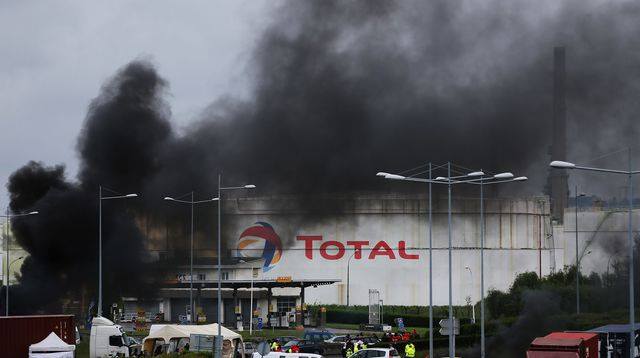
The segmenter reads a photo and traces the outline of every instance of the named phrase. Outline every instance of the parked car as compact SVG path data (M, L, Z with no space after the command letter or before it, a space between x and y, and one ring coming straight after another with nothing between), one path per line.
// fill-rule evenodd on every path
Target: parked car
M342 343L344 349L346 348L347 342L350 341L354 342L358 341L362 341L364 343L369 347L376 344L380 342L380 339L374 336L351 336L341 335L339 336L335 336L329 339L325 340L325 342L334 343Z
M341 335L339 336L334 336L326 340L325 341L325 342L332 343L341 343L345 349L348 338L346 337L348 336Z
M400 356L395 348L369 348L360 350L351 356L351 358L392 358L400 357Z
M303 336L303 340L314 341L326 341L330 339L335 336L333 333L326 331L310 330L306 330Z
M341 355L343 348L343 344L339 342L331 343L320 340L321 341L303 340L295 340L289 342L282 347L282 351L286 352L295 345L297 345L300 353L311 353L320 355L324 356L331 355Z

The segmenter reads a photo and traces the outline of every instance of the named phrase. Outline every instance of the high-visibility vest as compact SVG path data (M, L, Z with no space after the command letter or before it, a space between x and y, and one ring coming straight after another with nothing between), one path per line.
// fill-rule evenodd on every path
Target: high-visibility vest
M358 344L354 344L353 354L354 352L354 354L358 352L359 349Z
M415 346L411 343L410 343L405 346L405 356L408 358L414 358L415 356L415 351L416 353Z
M278 347L278 343L277 342L273 342L271 345L271 349L274 351L276 351Z
M352 356L353 354L353 352L351 348L348 348L346 352L346 357L348 358Z

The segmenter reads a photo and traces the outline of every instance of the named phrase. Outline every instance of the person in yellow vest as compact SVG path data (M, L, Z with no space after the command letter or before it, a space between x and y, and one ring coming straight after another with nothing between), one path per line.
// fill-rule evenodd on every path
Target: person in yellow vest
M356 354L359 350L359 345L356 343L358 342L354 343L353 348L354 346L353 350L353 354Z
M271 350L274 351L274 352L278 350L278 345L277 341L274 340L271 345Z
M416 349L413 343L410 342L405 345L405 357L408 358L415 358Z
M346 351L346 358L350 358L353 354L353 349L352 351L351 347L348 347Z

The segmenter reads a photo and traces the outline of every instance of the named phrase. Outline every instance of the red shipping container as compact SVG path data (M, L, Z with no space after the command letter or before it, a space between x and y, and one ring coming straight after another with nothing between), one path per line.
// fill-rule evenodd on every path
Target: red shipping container
M535 339L527 352L527 358L599 358L598 346L599 338L598 333L579 332L554 332L544 337Z
M18 316L0 317L0 356L4 358L23 358L28 356L29 348L30 345L39 342L45 338L52 332L56 333L66 343L75 345L75 336L74 315L42 315L40 316Z

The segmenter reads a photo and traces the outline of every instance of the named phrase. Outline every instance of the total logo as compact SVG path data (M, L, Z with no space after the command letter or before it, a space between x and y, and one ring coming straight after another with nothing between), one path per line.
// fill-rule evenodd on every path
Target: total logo
M254 225L246 229L241 233L237 243L237 253L239 257L250 258L260 257L264 259L263 272L266 272L274 268L277 263L282 259L282 244L280 238L271 225L265 222L256 222Z
M385 241L379 241L370 248L371 242L366 240L360 241L347 241L345 246L342 242L330 240L323 242L323 236L297 236L296 240L304 242L305 250L305 257L313 261L315 248L314 241L322 242L319 246L319 253L322 258L328 260L339 260L345 256L346 246L352 247L354 251L354 259L361 259L363 255L363 250L371 250L366 257L370 260L376 259L379 256L384 256L389 259L394 260L398 258L406 260L419 260L419 254L410 254L406 252L407 249L405 241L398 241L397 256L396 251Z
M396 250L384 240L373 243L367 240L346 241L346 244L339 241L331 240L324 241L322 235L299 235L295 239L304 243L304 251L306 259L313 260L318 256L313 254L318 251L320 258L327 260L338 260L343 258L348 250L354 250L353 256L356 260L363 259L373 260L381 256L391 260L401 259L406 260L418 260L420 255L407 253L406 241L399 241ZM263 273L273 269L282 258L283 252L281 239L270 224L265 222L257 222L252 226L246 229L240 234L237 244L237 256L245 258L254 258L259 257L264 259Z

